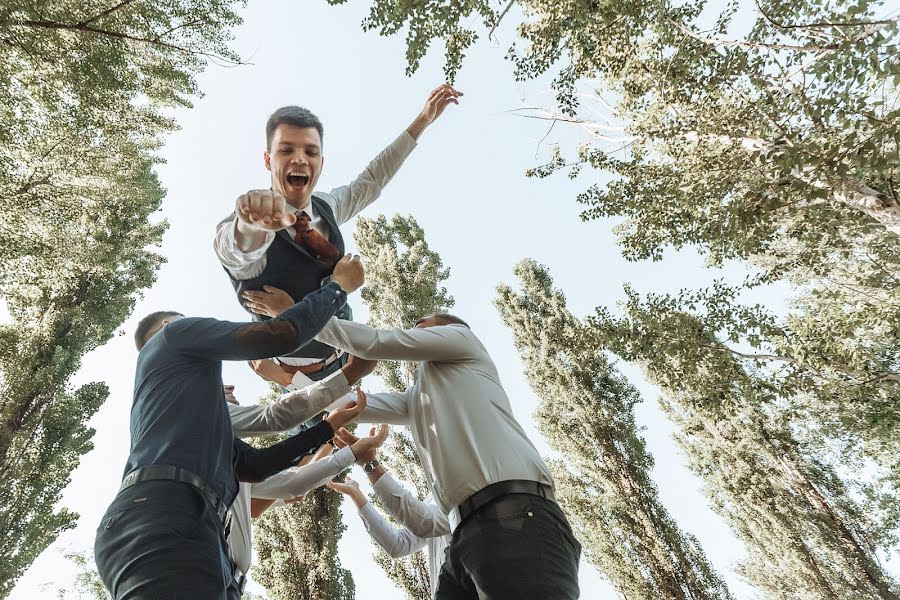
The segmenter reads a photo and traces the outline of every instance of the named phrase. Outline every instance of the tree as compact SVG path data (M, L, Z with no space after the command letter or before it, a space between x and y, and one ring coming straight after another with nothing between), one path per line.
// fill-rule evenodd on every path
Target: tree
M662 390L661 405L680 430L676 437L689 459L689 465L702 480L713 508L723 516L746 546L750 558L740 567L743 575L771 597L862 598L898 599L897 583L886 574L875 555L895 543L894 524L880 520L879 502L874 497L857 500L833 469L797 439L792 430L792 416L769 377L717 337L715 304L702 317L682 311L673 298L654 294L643 300L628 289L623 317L615 317L602 308L589 321L599 334L600 346L642 366L649 380Z
M698 245L715 260L779 250L779 244L822 245L880 229L900 234L900 197L895 185L900 109L896 104L900 71L896 59L899 18L883 0L866 0L838 5L825 1L733 0L712 11L700 0L674 5L664 0L584 3L579 0L523 0L517 42L509 51L517 79L528 79L553 71L557 105L546 117L585 125L593 141L579 149L575 167L590 166L613 174L610 184L592 187L579 199L589 206L583 217L616 216L625 218L618 230L628 256L659 258L662 246ZM473 17L483 18L485 27L495 27L513 3L498 12L487 2L433 2L422 5L376 0L364 27L391 36L408 24L407 69L414 72L433 39L446 42L448 74L452 77L461 64L461 52L475 41L477 33L467 28ZM538 176L567 166L559 154ZM598 83L582 94L579 83ZM745 26L749 10L756 14ZM593 99L585 110L584 97Z
M253 540L259 559L252 569L254 580L264 586L271 600L354 600L355 586L351 572L341 567L337 544L346 528L341 519L341 496L321 487L308 493L303 500L283 507L271 508L253 521ZM269 446L285 436L266 436L251 439L251 444L260 447ZM273 387L271 393L259 402L271 403L282 391Z
M361 293L369 308L369 325L378 328L412 327L419 317L452 308L454 301L442 284L449 276L449 269L444 268L439 254L428 247L423 230L413 218L396 215L389 221L383 214L372 220L359 218L354 238L361 254L366 257L366 285ZM419 499L425 499L429 489L415 445L408 431L396 431L380 454L380 459L397 477L413 485ZM399 560L391 558L380 548L375 559L392 580L400 586L411 600L429 600L431 596L428 567L421 552ZM381 361L376 371L389 388L402 390L413 384L416 363Z
M194 77L211 53L226 54L227 27L239 21L229 2L170 2L163 5L127 0L110 7L108 3L17 1L0 7L0 191L0 293L13 321L0 326L0 536L0 598L5 597L24 570L63 530L73 527L77 515L55 506L82 454L90 450L93 431L85 425L109 394L104 384L94 382L72 390L67 384L84 354L109 340L132 309L138 293L152 283L162 258L150 248L159 244L165 225L151 223L150 216L159 209L164 193L153 171L161 135L176 126L162 111L186 105L197 91Z
M532 261L523 261L514 269L522 287L520 294L501 284L495 304L513 335L530 383L541 402L535 416L544 436L562 458L552 463L559 497L585 547L586 557L610 580L622 597L683 599L732 598L725 584L714 571L695 537L682 532L659 501L650 473L653 463L634 419L634 405L641 400L637 391L613 368L599 346L597 332L569 313L563 293L553 288L548 270Z
M337 545L344 530L340 510L341 498L325 488L319 488L307 494L305 500L283 507L269 510L254 521L254 539L260 561L253 567L253 578L266 588L269 597L273 600L352 600L355 596L355 587L351 573L341 567L337 552Z

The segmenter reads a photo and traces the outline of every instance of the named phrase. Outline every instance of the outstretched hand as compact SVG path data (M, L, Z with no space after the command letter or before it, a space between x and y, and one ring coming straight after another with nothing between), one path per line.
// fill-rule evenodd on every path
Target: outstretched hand
M420 113L420 117L429 124L436 120L450 104L458 105L460 97L465 95L448 84L442 84L434 89L429 96L424 107Z
M248 309L254 313L270 317L275 317L295 303L293 298L284 291L276 287L269 285L264 285L262 290L245 290L242 294Z
M327 487L337 492L347 495L352 495L354 491L359 492L360 490L359 484L354 480L348 476L344 482L335 481L330 481L326 483Z
M325 420L332 426L332 430L336 432L340 430L343 426L357 418L366 406L367 399L365 394L361 388L357 387L357 400L348 406L334 411L328 415Z
M422 110L412 123L406 130L414 139L418 139L423 131L427 127L443 114L444 110L451 104L459 104L459 98L464 94L448 84L442 84L433 90L430 94Z
M350 443L351 450L356 458L357 464L362 465L366 463L375 461L377 457L377 450L381 447L388 437L389 431L388 425L384 424L377 429L372 427L368 437L360 438L356 437L347 430L342 428L336 432L336 445L338 445L338 440L347 440L352 437L355 440Z

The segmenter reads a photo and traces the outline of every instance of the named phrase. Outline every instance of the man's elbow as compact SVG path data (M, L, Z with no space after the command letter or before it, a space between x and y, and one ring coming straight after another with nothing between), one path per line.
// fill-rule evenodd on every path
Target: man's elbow
M403 557L407 555L407 553L403 547L397 544L392 544L390 547L385 549L386 553L393 559L398 559Z

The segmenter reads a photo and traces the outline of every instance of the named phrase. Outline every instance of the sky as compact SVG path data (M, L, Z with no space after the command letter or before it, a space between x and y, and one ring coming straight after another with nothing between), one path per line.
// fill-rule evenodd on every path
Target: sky
M324 169L318 187L323 191L348 182L413 120L433 88L442 82L442 51L434 47L414 76L406 78L404 37L383 38L361 29L368 2L332 6L321 0L250 2L232 46L249 64L231 68L211 65L198 79L203 95L192 108L174 113L182 129L167 138L158 172L167 193L160 216L171 224L160 249L167 262L115 339L86 356L72 385L101 380L110 385L110 398L91 421L95 449L84 457L63 495L62 504L82 515L76 529L65 533L37 559L12 592L12 600L55 598L57 587L69 587L74 572L62 552L90 550L98 522L118 488L129 445L128 423L136 352L130 337L139 318L151 311L171 308L190 315L242 320L246 318L211 247L215 224L231 212L239 194L269 185L263 162L265 120L279 106L297 103L314 111L325 124ZM548 267L574 315L584 316L598 306L616 307L626 282L642 292L701 287L716 277L739 278L743 273L734 264L719 272L705 269L703 259L691 251L669 252L661 263L629 263L620 256L610 220L580 221L576 194L604 178L598 172L585 172L573 181L561 175L541 180L526 178L525 171L545 160L550 142L571 150L583 140L580 130L558 126L548 133L547 122L523 118L512 111L527 106L554 106L547 79L515 83L510 62L503 59L516 31L514 10L497 30L495 40L482 39L468 56L455 84L466 96L421 136L417 147L381 197L362 216L413 214L452 273L446 285L457 301L453 311L467 320L493 356L518 418L543 454L552 454L530 418L539 401L528 385L511 336L492 303L499 283L515 284L512 267L523 258L532 258ZM737 598L753 598L752 591L733 571L744 551L725 523L712 511L671 436L673 429L656 406L657 393L633 365L618 365L643 394L636 416L656 465L652 473L662 502L684 531L694 534ZM359 598L403 597L372 559L373 547L350 501L343 502L346 530L340 545L341 564L353 572ZM225 364L226 383L232 383L242 404L266 394L266 386L243 363ZM583 599L615 598L614 591L593 566L583 560L579 576ZM782 309L786 298L777 288L754 300ZM350 298L356 320L364 321L367 313L358 293ZM352 249L353 221L341 228ZM365 383L378 390L379 382L370 377Z

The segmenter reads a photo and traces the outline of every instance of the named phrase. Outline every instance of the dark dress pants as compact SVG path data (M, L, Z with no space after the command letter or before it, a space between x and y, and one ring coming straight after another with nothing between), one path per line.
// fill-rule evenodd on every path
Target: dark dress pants
M436 600L569 600L579 598L578 567L581 548L560 508L553 502L542 497L525 494L510 494L493 501L471 515L455 530L438 578Z
M109 507L98 528L95 540L95 558L101 579L115 600L225 600L226 587L231 575L223 531L217 515L206 498L195 488L185 483L164 480L141 482L120 492Z

